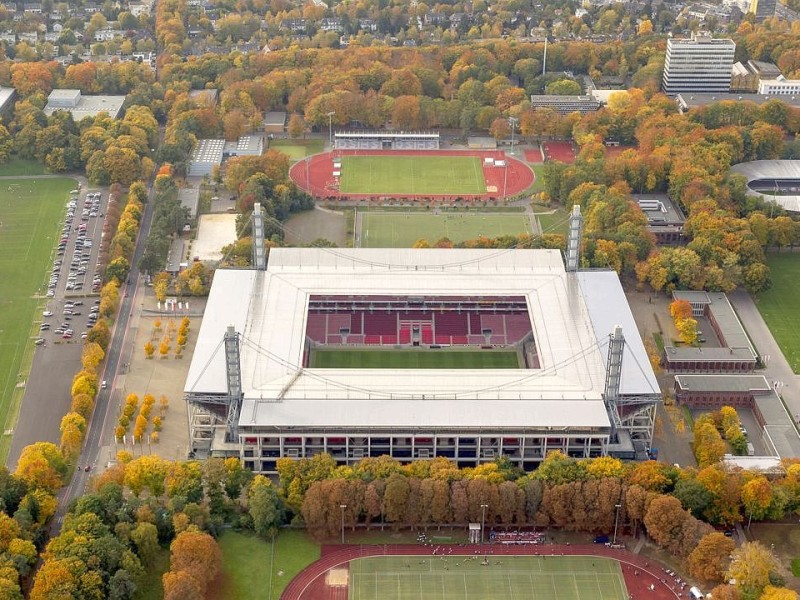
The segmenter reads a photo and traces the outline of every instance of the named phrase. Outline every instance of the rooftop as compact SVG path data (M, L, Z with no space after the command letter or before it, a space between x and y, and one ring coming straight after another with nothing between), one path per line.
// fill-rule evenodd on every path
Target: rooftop
M265 125L282 126L286 123L286 112L280 111L276 111L272 112L267 112L264 118Z
M216 165L220 165L222 162L225 139L200 139L197 143L192 153L191 160L192 163L202 163Z
M605 428L610 425L603 401L607 338L613 325L622 322L636 371L625 369L621 390L626 393L653 394L658 388L615 272L586 273L576 278L565 273L560 253L552 250L350 249L281 248L271 250L267 271L217 270L185 387L186 394L226 394L225 364L220 344L226 327L232 324L241 335L242 382L245 399L239 423L308 426L452 426L477 427L492 425ZM376 369L302 369L307 306L310 295L488 295L520 295L526 298L541 362L541 369L416 370ZM617 299L611 305L625 310L607 311L606 293Z
M764 375L726 375L692 374L690 375L676 375L675 379L681 389L694 392L739 392L770 393L772 389Z
M188 209L190 214L190 218L194 218L197 216L200 192L199 188L181 188L178 192L178 196L181 206Z
M675 228L682 229L686 219L683 214L667 194L632 194L633 197L648 220L648 226L652 228L656 227L660 229Z
M717 292L689 291L673 291L673 298L686 300L691 303L707 303L719 330L724 339L725 347L717 348L683 346L679 347L669 346L665 347L665 353L670 360L728 361L732 359L747 360L756 360L756 354L746 333L725 294Z
M705 106L716 102L727 101L743 101L752 102L758 105L764 104L770 100L778 100L792 107L796 108L800 107L800 98L787 95L768 95L741 93L682 93L677 95L676 100L680 108L684 111Z
M76 122L87 117L95 117L104 112L115 119L120 116L126 96L122 95L118 96L103 95L95 96L82 96L79 90L53 90L48 98L48 102L43 111L48 117L58 110L65 110L71 113Z

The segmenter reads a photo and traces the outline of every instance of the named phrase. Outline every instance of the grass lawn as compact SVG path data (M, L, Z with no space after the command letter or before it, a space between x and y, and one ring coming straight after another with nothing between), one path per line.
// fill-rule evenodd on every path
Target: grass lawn
M794 373L800 373L800 312L797 307L797 299L800 295L800 254L767 254L767 263L771 270L771 276L773 284L771 289L760 294L757 299L757 306Z
M544 166L541 162L537 164L529 164L528 166L533 170L535 177L533 185L528 190L531 194L540 192L544 191L544 182L543 178Z
M15 387L17 383L27 377L33 355L33 338L38 329L34 327L34 321L39 321L46 301L44 297L51 257L54 251L55 242L65 215L65 205L69 198L69 191L75 187L75 181L65 178L25 180L0 180L0 286L0 398L0 425L4 430L13 428L24 389ZM10 442L10 436L4 436L0 451L4 460Z
M417 212L404 213L392 212L362 212L361 247L383 248L388 247L411 247L418 239L425 239L432 245L438 240L445 237L456 243L481 236L494 237L505 235L517 235L532 232L531 223L528 215L521 213L447 213L437 214Z
M569 212L560 207L553 212L548 211L545 213L537 213L537 218L539 222L541 230L545 233L553 233L567 235L569 227L568 220Z
M410 598L425 598L429 600L453 600L467 597L473 600L504 598L535 598L539 600L628 600L628 595L619 563L613 560L596 557L514 556L490 559L488 564L467 558L451 557L445 562L439 558L401 557L367 557L349 562L349 600L404 600Z
M304 568L320 558L320 546L311 540L304 531L282 530L275 539L274 553L272 557L271 543L251 535L233 531L226 531L218 540L223 556L223 582L221 588L211 595L212 599L225 600L278 600L286 585ZM271 560L273 561L271 575L269 569Z
M424 195L428 194L467 195L478 195L486 192L486 186L480 157L470 156L347 156L342 157L340 185L340 192L358 194L407 194Z
M323 150L325 141L322 139L274 139L269 141L269 148L286 154L294 161L300 160L310 155L321 153Z
M8 163L0 164L0 176L40 175L46 173L44 166L36 161L13 157Z
M517 351L499 350L467 351L450 349L430 350L425 349L413 350L389 350L376 348L367 350L315 350L311 356L312 368L373 368L384 369L388 368L401 369L473 369L478 368L515 369L520 368Z
M163 597L162 575L169 570L170 562L170 553L168 548L160 548L153 566L147 570L143 583L137 591L133 600L161 600Z

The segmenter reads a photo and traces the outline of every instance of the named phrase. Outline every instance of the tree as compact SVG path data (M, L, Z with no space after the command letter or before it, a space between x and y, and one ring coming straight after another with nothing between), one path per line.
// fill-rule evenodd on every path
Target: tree
M682 527L689 515L682 507L680 501L670 496L657 496L650 504L644 518L644 523L651 538L660 546L672 550L680 541Z
M153 343L149 341L145 343L144 347L145 357L148 359L152 359L153 356L155 351L155 347Z
M677 319L675 324L681 340L684 344L690 345L696 342L698 337L697 330L697 321L693 318L680 318L682 319Z
M798 595L795 591L785 588L774 587L770 585L765 588L758 600L798 600Z
M295 139L300 137L304 133L305 129L305 125L301 116L295 113L290 116L288 127L288 133L291 138Z
M144 566L148 568L153 565L159 549L158 530L154 524L146 522L141 522L131 532L131 539L136 546L138 555Z
M499 117L493 121L489 129L489 134L498 141L508 138L511 132L511 129L507 118Z
M773 553L759 542L746 542L733 551L730 565L726 574L726 578L735 580L737 588L745 595L749 597L757 597L770 583L770 576L779 571L779 564Z
M580 95L582 92L581 86L578 82L568 79L562 79L548 84L545 89L545 93L551 95Z
M247 495L248 501L248 511L253 520L255 532L260 536L265 537L269 534L274 534L282 521L282 508L277 492L268 479L259 475L254 478L249 487Z
M677 299L670 303L670 313L674 320L683 319L687 319L692 317L692 309L691 305L687 300Z
M195 578L186 571L169 571L164 574L162 578L164 590L164 600L199 600L204 597L204 593L201 587Z
M701 538L697 546L688 556L687 563L691 575L701 581L707 583L717 583L722 582L730 562L730 556L736 545L732 539L719 532L713 532Z
M763 475L754 478L743 485L741 492L741 497L745 512L748 516L757 520L764 519L767 515L773 500L773 489L768 480Z
M53 492L62 485L62 477L66 474L67 466L58 447L48 442L37 442L24 448L18 461L15 475L24 481L31 487L35 489L43 489Z
M198 531L188 530L178 534L170 546L171 557L170 561L171 571L175 572L182 571L186 572L197 581L200 589L204 594L207 584L215 579L221 567L221 554L218 544L209 534Z

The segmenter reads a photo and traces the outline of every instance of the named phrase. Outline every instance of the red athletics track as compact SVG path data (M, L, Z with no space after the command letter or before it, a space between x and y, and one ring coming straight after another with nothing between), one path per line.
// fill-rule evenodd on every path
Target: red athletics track
M318 198L333 198L359 200L394 197L399 198L453 200L459 197L473 200L502 199L504 186L506 190L505 197L512 197L524 191L533 184L534 175L530 168L521 161L508 157L501 151L416 150L338 150L334 153L330 152L316 155L297 162L290 169L290 178L303 190ZM441 156L476 156L482 158L488 157L507 161L507 168L483 165L483 173L487 186L495 186L498 192L488 192L482 195L447 195L371 194L345 194L328 186L333 180L333 158L344 155L371 156L375 155L416 156L420 155Z
M458 545L436 545L440 552L443 548L450 555L473 555L490 551L495 555L567 555L600 556L616 559L620 562L626 586L632 600L673 600L681 597L680 589L658 564L650 564L645 558L623 550L616 550L598 545L545 545L511 546L495 544L458 546ZM325 583L325 572L336 567L344 567L352 560L365 557L395 555L431 556L431 546L419 545L346 545L323 547L322 557L297 575L288 585L281 596L281 600L347 600L347 589L343 587L328 587ZM651 592L650 585L655 586Z

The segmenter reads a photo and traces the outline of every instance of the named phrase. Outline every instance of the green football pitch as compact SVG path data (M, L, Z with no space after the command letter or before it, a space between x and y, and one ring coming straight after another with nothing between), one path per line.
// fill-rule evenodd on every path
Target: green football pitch
M461 242L483 236L492 238L504 235L532 234L531 220L525 213L447 213L433 214L421 212L398 213L394 212L361 212L361 225L360 238L361 246L378 248L393 247L410 247L420 239L426 240L432 245L444 236L454 243Z
M23 380L28 374L20 372L29 367L33 345L33 321L46 302L36 294L46 292L46 272L55 244L55 239L65 215L65 205L69 198L69 191L75 187L75 181L65 178L42 179L0 179L0 297L2 304L0 315L0 427L7 426L7 416L13 400L18 401L14 393L19 373Z
M800 295L800 255L794 254L767 254L767 263L771 270L772 288L760 294L757 299L757 306L791 368L796 373L800 373L800 311L797 306L797 299Z
M450 555L446 561L439 557L399 556L363 558L349 562L349 600L408 600L422 598L429 600L494 600L499 599L572 600L629 600L619 562L605 558L573 556L490 556L487 565L481 557L475 559Z
M344 193L361 194L371 194L448 195L452 196L465 195L480 195L487 192L480 157L472 156L352 156L348 155L341 158L340 192Z
M437 349L399 350L375 348L366 350L344 350L316 349L311 356L311 368L351 368L384 369L514 369L521 368L517 352L513 350L492 350L474 351L450 349Z

